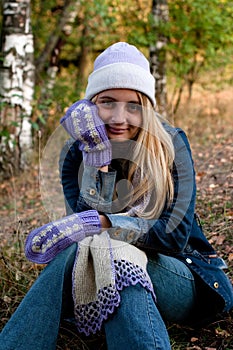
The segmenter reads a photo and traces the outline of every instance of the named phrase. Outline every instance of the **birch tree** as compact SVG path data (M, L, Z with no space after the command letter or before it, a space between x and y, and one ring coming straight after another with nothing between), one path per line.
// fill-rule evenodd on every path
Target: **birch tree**
M167 100L166 77L166 60L165 47L167 43L167 38L163 31L164 25L162 25L167 23L169 15L169 12L167 0L153 0L152 5L152 13L154 21L153 26L156 34L156 39L154 44L150 46L150 57L151 71L156 81L156 98L159 111L162 115L167 116Z
M2 58L0 62L0 103L0 121L2 129L0 133L1 141L0 146L1 150L0 165L0 170L6 177L9 173L9 164L16 173L20 170L25 168L31 152L32 142L32 138L30 118L32 113L32 102L34 91L34 75L35 69L33 61L34 53L33 37L31 29L30 16L30 0L18 0L16 1L5 1L3 5L2 35L1 48Z

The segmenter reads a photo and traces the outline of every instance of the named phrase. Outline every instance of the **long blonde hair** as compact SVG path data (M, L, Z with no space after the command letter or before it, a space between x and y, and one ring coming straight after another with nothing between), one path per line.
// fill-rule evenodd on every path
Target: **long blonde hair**
M147 218L158 218L163 210L166 203L169 205L173 199L174 193L174 189L172 175L171 173L174 160L174 147L171 137L165 129L158 115L156 115L154 108L153 110L150 100L145 95L138 93L139 98L142 106L142 126L137 137L136 146L134 150L134 158L130 167L128 179L132 181L137 166L140 170L140 177L139 185L134 190L133 201L138 200L143 197L146 193L150 192L151 196L150 205L146 207L144 211L139 216Z
M133 184L135 173L139 174L139 178L137 181L137 185L133 187L133 192L126 194L125 198L128 207L133 207L136 202L140 203L140 202L149 192L150 196L149 204L141 211L136 213L138 216L150 219L158 218L167 202L168 206L173 199L174 193L174 189L172 175L171 173L174 159L174 148L171 137L162 125L162 117L157 115L148 98L141 93L137 92L142 108L142 125L136 139L134 144L133 159L131 159L128 176L128 180ZM91 101L95 103L97 98L97 94ZM130 202L127 201L127 197L130 198Z

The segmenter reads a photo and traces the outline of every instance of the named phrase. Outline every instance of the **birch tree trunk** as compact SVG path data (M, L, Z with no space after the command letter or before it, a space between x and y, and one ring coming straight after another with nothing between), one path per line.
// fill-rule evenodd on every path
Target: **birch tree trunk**
M156 93L155 95L159 111L163 116L167 117L167 100L166 77L166 58L165 47L167 43L167 37L162 33L160 25L163 22L167 22L169 18L169 13L168 4L167 0L153 0L152 8L152 12L154 19L155 30L158 34L155 44L150 46L150 57L151 71L156 81Z
M3 58L0 62L0 96L1 102L0 107L0 121L2 129L0 133L1 141L0 146L1 150L0 163L0 172L4 172L5 176L9 175L9 164L16 173L25 168L29 159L30 152L32 145L32 136L30 119L32 112L32 101L34 93L34 77L35 69L33 61L34 55L33 35L32 35L30 19L30 0L18 0L16 1L5 1L3 5L2 40L1 53Z

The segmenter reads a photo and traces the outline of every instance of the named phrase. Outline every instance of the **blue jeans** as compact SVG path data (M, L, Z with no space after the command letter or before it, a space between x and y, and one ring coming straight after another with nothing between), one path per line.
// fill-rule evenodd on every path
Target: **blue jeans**
M179 322L185 321L195 304L195 290L193 276L187 267L176 259L159 254L153 259L149 259L148 266L148 272L152 280L157 300L157 305L153 300L151 294L139 285L127 287L121 293L121 304L114 314L107 320L104 326L108 350L145 350L171 350L169 339L164 320ZM71 284L72 268L76 251L76 245L74 244L58 255L42 272L0 334L0 350L56 350L56 343L59 330L60 319L67 314L72 303L66 301L71 298Z

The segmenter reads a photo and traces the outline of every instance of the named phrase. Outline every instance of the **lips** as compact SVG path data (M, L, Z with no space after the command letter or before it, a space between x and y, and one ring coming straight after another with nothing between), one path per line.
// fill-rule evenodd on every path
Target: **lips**
M124 133L128 131L128 128L120 128L116 127L108 126L108 130L110 133L119 135Z

